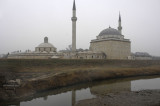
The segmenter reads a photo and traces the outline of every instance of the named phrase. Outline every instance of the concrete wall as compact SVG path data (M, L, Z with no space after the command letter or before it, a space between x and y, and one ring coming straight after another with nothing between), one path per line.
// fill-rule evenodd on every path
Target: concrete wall
M92 42L90 44L90 50L96 52L103 52L107 55L107 59L128 59L128 55L129 57L131 53L131 46L129 41L124 41L116 40L118 41L114 40L108 40L104 41Z

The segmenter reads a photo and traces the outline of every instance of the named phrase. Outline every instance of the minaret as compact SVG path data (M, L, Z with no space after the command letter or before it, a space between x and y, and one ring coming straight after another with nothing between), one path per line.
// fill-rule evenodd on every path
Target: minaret
M119 12L119 16L118 25L118 30L122 35L122 31L121 20L121 16Z
M75 52L76 50L76 23L77 19L76 14L76 9L75 0L74 0L73 4L73 8L72 12L73 10L73 15L71 19L72 21L72 52Z

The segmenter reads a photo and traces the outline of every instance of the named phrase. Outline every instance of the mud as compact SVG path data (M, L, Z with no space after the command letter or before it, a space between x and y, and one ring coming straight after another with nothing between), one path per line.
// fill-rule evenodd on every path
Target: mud
M86 100L79 101L75 106L160 106L160 90L143 90L141 91L137 91L131 92L127 91L127 92L114 93L110 93L106 95L100 95L95 98Z

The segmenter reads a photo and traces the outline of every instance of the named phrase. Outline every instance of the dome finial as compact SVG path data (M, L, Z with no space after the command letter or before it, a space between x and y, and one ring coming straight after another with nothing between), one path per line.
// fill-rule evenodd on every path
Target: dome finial
M48 37L45 37L44 39L44 43L48 43Z

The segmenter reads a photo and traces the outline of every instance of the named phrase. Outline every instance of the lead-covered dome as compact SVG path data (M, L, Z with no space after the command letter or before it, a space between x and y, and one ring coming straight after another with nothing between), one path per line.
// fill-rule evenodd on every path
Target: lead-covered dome
M50 43L42 43L37 46L39 47L55 47Z
M35 49L36 52L56 52L56 49L52 44L48 42L48 37L45 37L44 39L44 43L39 44Z
M44 43L39 44L38 47L54 47L55 48L52 44L48 42L48 37L45 37L44 39Z
M104 29L104 30L100 32L99 36L108 35L121 35L121 33L116 29L110 27L106 29Z

